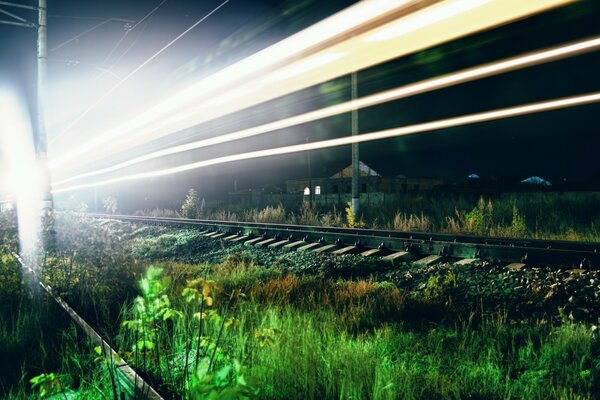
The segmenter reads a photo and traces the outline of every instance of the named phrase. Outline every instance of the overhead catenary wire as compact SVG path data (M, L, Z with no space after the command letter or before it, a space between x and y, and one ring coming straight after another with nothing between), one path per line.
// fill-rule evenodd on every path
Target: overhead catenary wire
M102 95L93 103L80 114L61 132L52 139L54 142L58 137L63 135L71 129L102 102L118 89L125 82L148 64L169 48L180 39L216 12L231 0L225 0L219 5L207 14L193 24L147 59L114 85Z
M128 28L108 54L102 62L102 66L106 64L116 50L132 31L134 30L142 23L155 13L167 0L163 0L140 20L133 25L132 27ZM116 63L114 63L107 69L112 69ZM127 51L131 48L129 48L125 51Z
M121 169L141 162L200 148L238 140L313 121L351 111L353 109L359 109L428 92L439 89L516 70L566 58L600 49L600 36L591 38L494 62L414 83L354 100L284 119L219 136L213 138L205 139L156 151L104 168L73 176L53 183L55 187L77 180L103 174Z
M110 18L102 21L88 29L61 43L48 50L50 53L55 51L67 45L68 44L77 40L83 36L108 23L116 21L119 22L123 22L123 20L118 18Z
M551 100L471 114L396 128L327 140L236 154L187 164L175 167L165 168L141 173L131 174L95 182L81 184L59 189L53 189L51 193L55 194L125 182L174 174L219 164L300 152L334 147L370 141L386 139L479 123L536 113L600 102L600 92L587 94Z

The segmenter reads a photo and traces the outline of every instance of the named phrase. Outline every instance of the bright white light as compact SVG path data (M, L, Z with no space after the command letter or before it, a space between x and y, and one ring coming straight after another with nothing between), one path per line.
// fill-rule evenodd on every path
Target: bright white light
M313 56L288 68L269 76L268 81L282 81L312 70L334 61L344 56L344 53L326 53L315 56Z
M432 7L418 12L409 18L398 22L391 26L365 38L366 41L374 41L389 40L426 27L434 24L440 21L468 11L487 3L492 0L458 0L444 3L437 7Z
M54 189L51 193L62 193L81 189L108 185L116 183L169 175L214 165L250 159L259 158L334 147L351 144L397 137L483 122L518 116L593 103L600 102L600 92L590 94L570 97L473 114L397 128L328 140L232 155L212 159L169 168L122 176L91 183L76 185L61 189Z
M42 189L42 175L36 158L31 127L25 108L17 100L13 94L0 88L0 146L8 172L6 178L8 179L7 186L15 195L17 204L19 231L19 237L22 253L31 254L36 248L37 237L40 224Z
M165 99L144 113L129 121L125 125L96 136L93 140L48 161L49 168L53 169L76 158L129 131L139 129L152 122L167 116L191 103L209 99L235 82L240 82L261 71L265 73L286 60L293 60L313 48L333 38L344 34L360 25L368 23L390 12L400 9L412 1L406 0L364 0L328 18L245 59L194 83L185 89ZM99 102L106 98L107 94L97 101Z
M590 39L491 63L404 86L354 100L262 125L223 135L161 150L137 157L119 164L114 164L109 167L78 175L53 183L54 188L72 181L113 171L148 160L200 148L246 138L305 123L366 107L372 106L386 102L424 93L458 84L544 63L557 60L591 51L600 48L600 36Z
M470 12L464 12L442 20L426 29L418 29L396 39L367 42L366 37L384 30L400 21L409 21L419 14L398 15L408 3L414 6L421 3L387 2L388 12L380 14L367 22L360 26L343 17L348 9L326 20L337 36L320 30L322 36L314 35L320 23L256 54L195 83L187 89L168 98L141 115L106 133L96 135L93 139L78 147L68 143L68 149L49 161L55 176L63 176L81 166L108 156L115 150L124 151L175 132L197 125L343 75L450 40L568 3L574 0L490 0ZM307 73L300 74L283 81L269 81L270 75L302 63L302 57L318 56L337 52L343 56ZM425 10L436 9L447 4L453 4L457 0L448 0L435 3ZM365 0L352 7L354 11L374 2ZM343 32L334 27L338 22L348 28ZM232 95L231 91L245 91L244 95ZM219 97L229 99L225 104L219 104ZM303 45L291 46L296 39ZM384 2L377 2L383 10Z

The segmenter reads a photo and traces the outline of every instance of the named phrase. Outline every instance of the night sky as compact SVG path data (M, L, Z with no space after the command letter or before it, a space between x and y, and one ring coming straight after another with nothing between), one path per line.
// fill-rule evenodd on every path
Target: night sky
M553 181L600 181L598 119L600 105L596 104L450 129L396 139L361 144L361 159L385 176L429 177L458 180L473 172L486 177L522 179L535 174ZM112 21L61 47L56 47L107 18L140 20L161 1L101 1L49 0L49 90L55 98L66 99L48 115L50 137L61 131L90 100L114 83L115 76L123 76L221 2L168 0L149 18L126 35L127 21ZM123 86L112 101L102 105L75 133L85 135L85 124L110 124L111 119L141 111L152 100L253 53L351 4L353 1L231 1ZM361 133L600 90L600 54L596 52L361 110L358 116ZM359 96L365 95L480 64L600 34L600 4L589 0L486 32L467 37L359 72ZM260 186L271 183L283 187L283 180L306 177L308 168L306 153L220 166L136 184L135 191L157 192L155 188L171 185L177 196L193 185L209 197L232 190L235 179L240 187ZM155 143L155 147L221 134L350 99L349 80L347 76L202 125ZM223 146L194 152L136 167L143 168L195 161L215 156L349 135L350 115L342 115ZM0 76L30 100L35 81L35 30L0 25ZM329 176L350 163L350 147L311 152L312 176ZM35 19L35 12L9 9L23 17ZM125 190L121 188L103 188L106 193ZM110 161L128 158L132 154L122 154ZM35 2L19 0L26 5Z

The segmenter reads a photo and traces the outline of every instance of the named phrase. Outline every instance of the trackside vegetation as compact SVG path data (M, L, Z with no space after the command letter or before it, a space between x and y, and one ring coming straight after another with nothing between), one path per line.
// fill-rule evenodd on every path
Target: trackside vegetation
M39 274L117 350L120 356L166 399L441 399L469 398L486 399L597 399L600 392L600 340L598 333L600 279L599 272L544 269L507 271L501 266L485 263L468 266L442 265L417 269L410 262L394 268L375 258L291 253L232 244L200 236L196 231L88 218L84 214L64 213L56 214L54 247L49 250ZM1 218L2 258L0 281L0 390L2 398L105 399L119 398L120 389L114 362L93 345L59 308L36 288L9 253L17 248L13 215L5 214Z

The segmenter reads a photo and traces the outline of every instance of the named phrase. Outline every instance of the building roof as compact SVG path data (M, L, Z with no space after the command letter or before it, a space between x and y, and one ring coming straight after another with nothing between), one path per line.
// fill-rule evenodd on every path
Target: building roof
M552 186L551 182L548 181L540 177L536 176L532 176L528 178L521 181L521 183L526 184L532 184L544 186Z
M367 165L361 161L359 161L360 176L381 176L377 172ZM348 166L330 177L333 179L340 178L345 178L352 177L352 165Z

